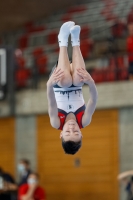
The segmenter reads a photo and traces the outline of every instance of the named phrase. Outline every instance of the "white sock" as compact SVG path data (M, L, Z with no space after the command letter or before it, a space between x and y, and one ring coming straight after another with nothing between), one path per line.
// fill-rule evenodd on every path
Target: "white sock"
M68 46L68 39L70 32L70 28L71 28L76 24L74 22L70 21L65 23L61 26L60 31L58 36L59 46Z
M81 30L80 26L76 25L74 26L70 29L71 36L71 40L72 46L80 46L80 30Z

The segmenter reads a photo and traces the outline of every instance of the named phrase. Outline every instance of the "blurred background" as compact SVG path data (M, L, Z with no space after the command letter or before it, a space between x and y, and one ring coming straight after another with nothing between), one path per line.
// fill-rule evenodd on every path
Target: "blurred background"
M133 169L133 70L133 0L69 0L65 1L57 0L24 1L10 0L0 1L0 153L0 200L76 200L133 200L132 189L132 176L127 177L123 182L118 181L117 176L122 172ZM83 144L81 149L75 156L65 155L62 149L59 135L60 131L53 129L50 125L47 109L46 84L50 71L57 61L59 49L57 39L60 26L65 22L70 20L81 26L81 49L86 65L87 70L96 82L99 96L96 110L94 114L91 124L83 130ZM30 185L29 176L37 182L36 187L32 192L34 193L32 199L29 195ZM84 86L83 90L85 101L89 98L88 88ZM68 49L70 60L72 51L70 44Z

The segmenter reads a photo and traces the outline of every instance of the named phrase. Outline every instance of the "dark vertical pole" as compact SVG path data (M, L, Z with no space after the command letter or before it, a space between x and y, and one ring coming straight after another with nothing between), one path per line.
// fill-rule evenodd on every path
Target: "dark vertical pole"
M10 108L10 113L11 115L15 115L15 87L14 72L15 65L14 54L14 49L12 47L8 46L7 48L6 46L7 56L7 78L8 84L7 82L8 86L7 84L8 97Z
M1 78L1 56L0 58L0 93L2 91L2 87ZM0 99L1 99L1 98L0 97Z
M6 58L5 60L6 56L6 52L5 48L3 49L4 48L0 48L0 100L4 100L6 96L6 78L7 80L6 75Z

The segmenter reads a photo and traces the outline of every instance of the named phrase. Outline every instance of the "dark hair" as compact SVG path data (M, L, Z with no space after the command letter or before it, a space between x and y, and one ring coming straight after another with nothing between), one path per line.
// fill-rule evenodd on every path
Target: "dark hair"
M39 174L36 172L32 172L28 175L30 176L31 175L35 175L39 180Z
M26 165L30 165L30 161L27 159L21 159L20 161L26 164Z
M82 141L77 142L71 141L64 141L62 138L62 146L66 154L70 154L74 155L80 148L82 144Z

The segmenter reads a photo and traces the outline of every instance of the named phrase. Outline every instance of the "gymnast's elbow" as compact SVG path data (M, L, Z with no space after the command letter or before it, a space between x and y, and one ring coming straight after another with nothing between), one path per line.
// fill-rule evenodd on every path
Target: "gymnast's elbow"
M84 117L82 121L83 121L82 125L83 123L83 127L85 127L89 125L91 123L92 117L85 117L85 119Z
M50 123L53 128L58 129L59 128L59 124L57 120L55 120L52 116L50 119Z

